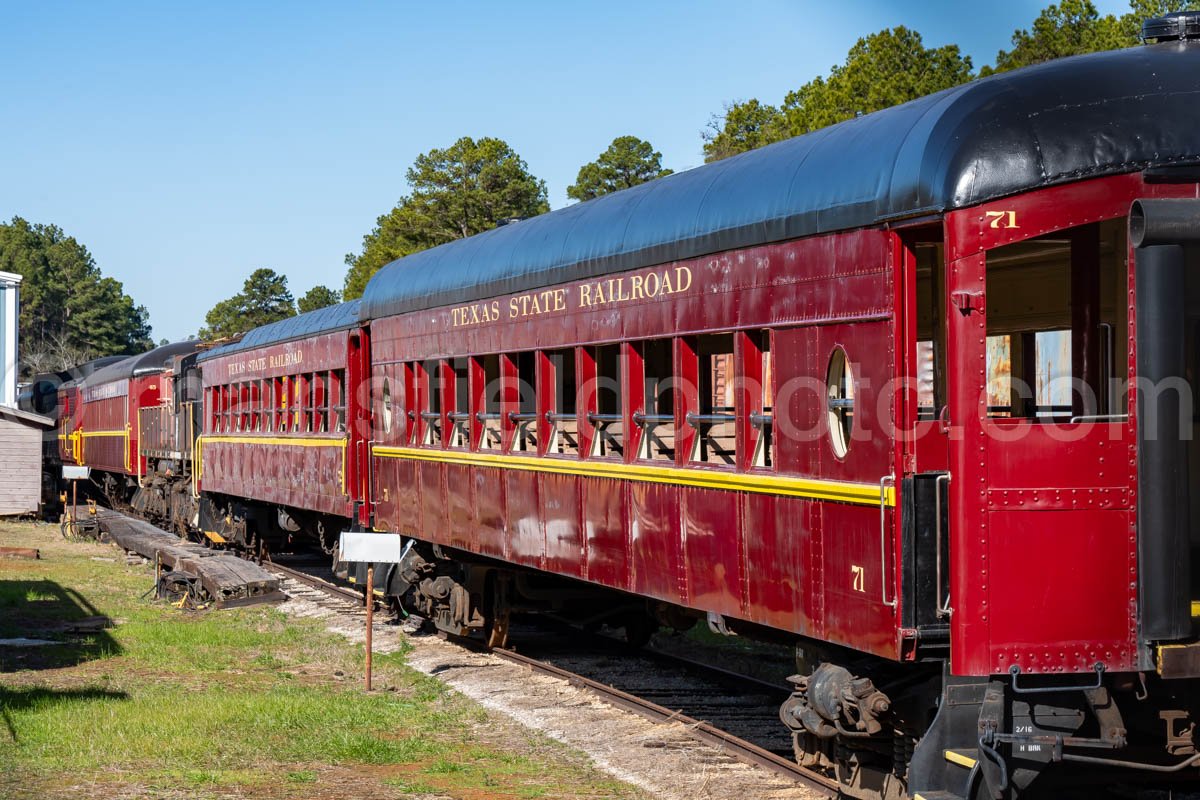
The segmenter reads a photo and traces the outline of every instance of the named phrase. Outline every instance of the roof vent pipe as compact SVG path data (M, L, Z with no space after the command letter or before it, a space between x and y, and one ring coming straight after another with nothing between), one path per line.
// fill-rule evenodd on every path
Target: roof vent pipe
M1172 41L1183 41L1200 39L1200 11L1182 11L1167 14L1161 17L1148 18L1142 23L1141 38L1144 43L1156 43Z

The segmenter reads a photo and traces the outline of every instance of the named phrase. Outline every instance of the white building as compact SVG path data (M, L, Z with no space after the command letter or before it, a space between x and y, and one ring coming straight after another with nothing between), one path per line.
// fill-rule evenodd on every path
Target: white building
M54 421L50 418L19 410L17 406L17 384L19 372L18 342L19 320L19 287L23 276L0 271L0 515L33 513L39 510L42 486L42 468L43 432L48 431L53 435Z
M14 409L17 405L17 384L19 368L18 352L19 310L19 287L23 277L15 273L0 272L0 404Z

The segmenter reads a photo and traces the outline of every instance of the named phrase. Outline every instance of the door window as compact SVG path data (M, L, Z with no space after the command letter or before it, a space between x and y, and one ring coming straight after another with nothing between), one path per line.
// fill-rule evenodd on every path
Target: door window
M1036 423L1100 421L1123 415L1126 409L1118 396L1127 376L1127 344L1125 220L1121 219L1076 227L994 249L987 254L986 275L987 301L986 373L987 379L987 416L993 419L1021 419Z

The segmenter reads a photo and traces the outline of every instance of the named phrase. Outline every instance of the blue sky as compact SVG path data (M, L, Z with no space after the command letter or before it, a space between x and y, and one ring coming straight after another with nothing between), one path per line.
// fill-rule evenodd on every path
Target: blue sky
M319 282L341 289L345 257L406 190L404 174L416 155L465 135L502 137L548 185L552 207L560 207L580 165L596 157L616 135L633 134L650 140L676 171L702 164L700 131L726 101L754 97L771 102L841 60L858 36L901 23L921 31L928 46L958 42L980 67L1007 45L1015 27L1027 27L1046 2L745 2L438 2L78 3L10 1L0 5L0 68L7 86L0 107L0 216L56 223L89 247L104 273L120 279L136 301L148 306L156 340L194 334L212 304L236 292L252 269L265 266L286 274L296 296ZM1124 12L1124 1L1097 0L1102 12Z

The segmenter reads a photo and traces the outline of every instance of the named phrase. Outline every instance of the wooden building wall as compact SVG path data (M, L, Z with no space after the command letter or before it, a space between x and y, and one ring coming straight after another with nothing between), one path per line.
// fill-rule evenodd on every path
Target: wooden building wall
M46 425L52 425L52 421L29 414L16 413L6 408L0 408L0 515L10 515L33 513L38 510L41 491L41 454L44 425L36 420L44 420Z

